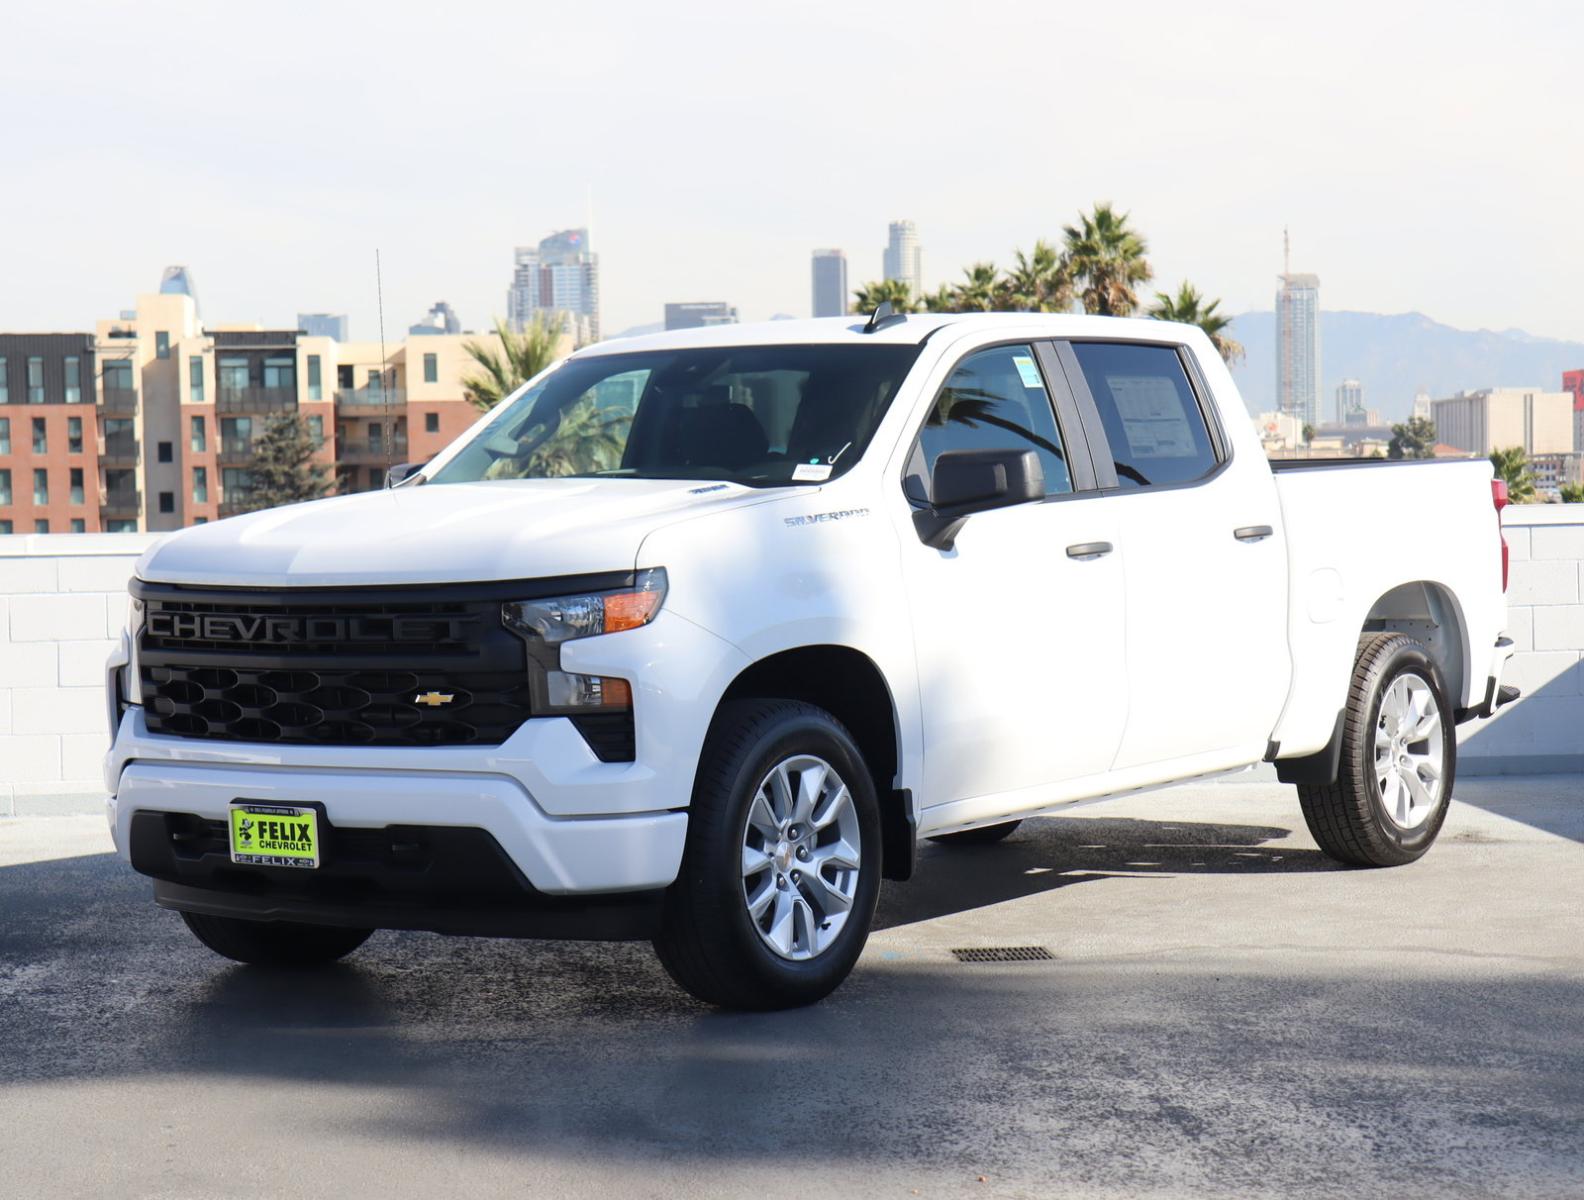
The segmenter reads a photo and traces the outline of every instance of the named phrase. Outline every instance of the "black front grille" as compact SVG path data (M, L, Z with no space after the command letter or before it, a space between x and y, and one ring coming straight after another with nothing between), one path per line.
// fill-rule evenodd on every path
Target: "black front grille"
M529 682L523 670L458 672L339 669L143 666L142 675L146 720L152 732L199 738L334 745L493 745L505 741L531 714Z
M146 606L138 650L144 710L150 732L191 738L300 744L393 746L500 745L534 714L536 693L542 705L544 666L501 621L501 602L631 585L630 574L477 584L376 588L251 590L134 583L133 592ZM634 757L631 712L577 716L578 727L601 760L620 761Z

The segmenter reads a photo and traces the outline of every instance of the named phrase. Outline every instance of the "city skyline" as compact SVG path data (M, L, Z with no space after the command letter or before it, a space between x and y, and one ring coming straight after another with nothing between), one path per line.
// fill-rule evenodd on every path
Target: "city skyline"
M923 4L907 12L817 3L785 11L700 2L686 19L641 5L615 3L595 27L586 11L478 7L478 21L433 22L426 7L392 2L377 20L334 6L311 9L316 34L284 60L238 11L214 8L189 21L167 0L169 19L118 23L114 39L80 39L81 11L28 5L8 14L8 45L74 45L69 76L25 54L0 79L0 101L29 117L12 132L0 221L25 235L10 239L0 328L60 329L147 286L149 264L192 263L206 312L249 312L278 327L303 307L347 313L360 335L379 329L373 251L381 249L387 335L445 295L475 329L504 313L504 252L587 216L604 264L601 323L608 331L656 321L662 295L730 296L747 321L807 309L809 248L845 246L853 284L880 278L878 229L904 213L926 234L931 282L953 279L976 260L1005 264L1097 201L1112 200L1150 240L1158 290L1189 279L1233 314L1269 307L1270 246L1290 222L1338 310L1429 311L1451 325L1584 340L1576 281L1584 267L1584 223L1577 221L1577 71L1557 46L1584 43L1584 13L1563 4L1532 4L1525 20L1493 7L1443 21L1425 11L1342 2L1311 12L1298 39L1281 11L1249 8L1213 26L1165 4L1143 3L1125 12L1023 11L1018 25L1031 43L1129 46L1128 86L1115 103L1114 66L1102 55L1064 54L1060 95L1035 72L1008 71L1004 20L965 20L944 6ZM952 89L912 86L907 99L855 120L852 88L809 88L808 63L827 73L888 83L951 77ZM344 64L351 45L396 75L417 72L445 105L403 105ZM578 53L521 70L522 44L594 45L605 70ZM104 142L104 118L132 96L143 136ZM709 120L677 116L659 140L642 133L653 111L707 112ZM577 118L536 121L522 144L523 114L560 111L575 94ZM1471 253L1478 231L1503 226L1501 254ZM988 123L960 103L964 88L995 98ZM1458 88L1434 91L1414 63L1457 75ZM60 180L90 173L115 187L61 188ZM779 47L771 58L732 52L746 39ZM956 165L962 150L993 173ZM152 71L146 64L178 60L182 71ZM1520 180L1524 219L1510 220ZM285 153L291 170L260 169Z

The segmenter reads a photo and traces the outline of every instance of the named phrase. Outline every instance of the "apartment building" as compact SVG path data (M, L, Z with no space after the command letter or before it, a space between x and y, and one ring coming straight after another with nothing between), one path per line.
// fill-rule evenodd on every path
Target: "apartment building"
M351 342L257 325L202 325L192 295L165 291L139 296L135 307L98 324L94 333L0 334L0 534L167 531L244 511L256 441L274 415L301 416L319 448L316 458L337 492L382 488L391 465L430 458L468 427L479 414L463 397L461 379L470 369L465 344L495 336L426 334L386 344Z

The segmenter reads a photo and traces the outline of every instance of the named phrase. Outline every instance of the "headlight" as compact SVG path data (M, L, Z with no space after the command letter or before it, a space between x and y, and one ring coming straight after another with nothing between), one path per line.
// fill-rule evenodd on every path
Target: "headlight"
M503 604L502 617L507 627L522 636L539 638L548 646L557 647L567 641L640 627L652 621L662 606L667 588L667 576L663 567L640 572L633 588L523 601L510 601Z
M662 607L667 589L667 576L663 567L639 572L632 587L548 598L505 602L502 606L503 625L527 641L536 712L547 715L632 709L631 682L618 678L575 674L560 670L560 647L568 641L643 627L654 619Z

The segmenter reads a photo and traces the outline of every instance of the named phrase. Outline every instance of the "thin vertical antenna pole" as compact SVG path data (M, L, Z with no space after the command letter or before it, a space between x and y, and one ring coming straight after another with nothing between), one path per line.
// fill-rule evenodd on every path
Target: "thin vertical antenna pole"
M380 249L376 247L376 281L378 316L381 361L380 376L382 383L381 403L388 403L385 399L393 392L394 370L387 383L387 360L383 319L383 301L382 278ZM385 443L385 459L387 482L391 461L391 457L395 431L393 422L391 436Z
M1283 236L1284 252L1284 278L1290 274L1290 241L1288 228L1284 226Z

